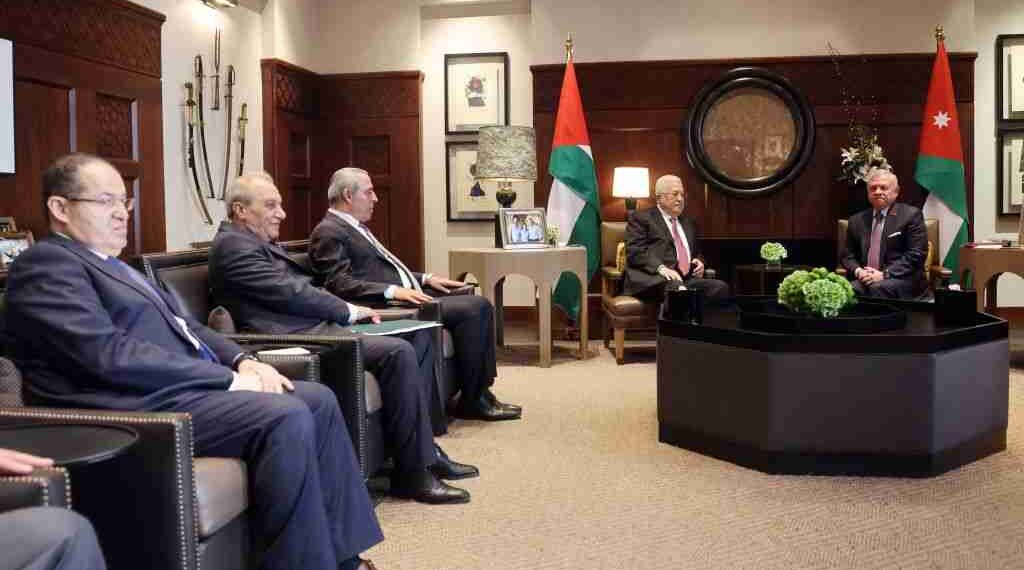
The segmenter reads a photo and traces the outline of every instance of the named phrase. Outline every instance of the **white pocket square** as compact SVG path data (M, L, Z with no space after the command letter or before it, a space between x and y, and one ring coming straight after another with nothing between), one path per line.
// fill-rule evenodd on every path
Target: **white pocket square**
M886 238L892 238L901 235L902 233L901 231L897 231L897 232L891 234Z

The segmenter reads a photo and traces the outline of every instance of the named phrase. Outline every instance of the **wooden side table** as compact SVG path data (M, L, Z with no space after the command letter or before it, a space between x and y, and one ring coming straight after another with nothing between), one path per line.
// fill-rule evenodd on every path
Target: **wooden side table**
M779 285L784 278L796 270L811 270L811 266L801 265L780 265L776 267L770 267L764 263L757 264L742 264L734 266L733 287L734 295L772 295L776 293Z
M581 285L580 337L579 358L585 358L588 333L587 293L588 287L586 250L582 247L553 247L555 248L509 250L498 248L470 248L454 249L449 252L450 275L455 279L463 279L469 272L477 278L483 294L494 305L496 313L496 341L499 346L503 344L503 310L501 288L505 275L519 274L532 279L539 292L539 319L540 367L550 367L552 346L551 331L551 294L554 283L563 271L575 273Z
M959 261L960 279L962 283L965 277L969 272L974 288L978 291L977 300L977 311L991 313L997 308L997 279L1000 274L1008 272L1024 277L1024 249L1016 247L1004 247L996 249L980 248L973 248L964 246L960 248Z

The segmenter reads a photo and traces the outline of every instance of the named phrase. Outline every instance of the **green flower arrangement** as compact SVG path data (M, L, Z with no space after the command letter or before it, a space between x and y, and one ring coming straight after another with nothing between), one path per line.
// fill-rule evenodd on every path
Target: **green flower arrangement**
M835 318L841 310L856 303L856 299L852 286L843 276L829 271L822 266L810 271L798 270L787 276L781 283L778 289L778 302L796 312L810 312L826 318Z
M778 262L787 257L788 253L784 246L777 242L765 242L760 249L760 257L767 262Z

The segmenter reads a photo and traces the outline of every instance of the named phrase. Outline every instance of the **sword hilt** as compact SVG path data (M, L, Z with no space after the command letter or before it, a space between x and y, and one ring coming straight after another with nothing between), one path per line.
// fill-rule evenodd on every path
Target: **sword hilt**
M238 118L238 137L240 141L245 141L245 132L248 120L247 117L247 103L242 103L239 117Z
M194 110L196 103L193 94L194 87L192 82L185 82L184 86L186 90L186 99L185 103L186 121L188 125L195 125Z
M196 55L194 59L194 75L198 81L200 91L201 89L202 81L204 77L202 59L201 55Z

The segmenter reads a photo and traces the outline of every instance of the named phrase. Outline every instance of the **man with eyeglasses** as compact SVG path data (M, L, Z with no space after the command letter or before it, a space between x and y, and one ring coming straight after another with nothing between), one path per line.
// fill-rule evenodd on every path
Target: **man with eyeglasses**
M89 154L72 154L57 159L43 174L43 202L53 235L28 248L12 265L7 282L5 321L15 360L25 377L25 400L35 405L190 413L196 455L237 457L246 461L253 507L249 509L253 533L266 547L260 567L267 570L288 569L349 570L374 568L358 555L383 539L335 395L324 386L309 382L291 382L270 366L252 359L241 347L188 317L173 299L117 258L126 245L130 206L122 177L110 163Z

